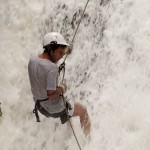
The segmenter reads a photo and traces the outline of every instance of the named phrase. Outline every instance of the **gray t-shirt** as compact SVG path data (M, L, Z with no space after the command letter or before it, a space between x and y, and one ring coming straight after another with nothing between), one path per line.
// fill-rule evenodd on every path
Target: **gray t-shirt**
M28 69L29 77L30 81L31 89L33 96L34 101L46 99L47 97L47 90L56 90L58 83L58 68L56 64L47 59L42 59L37 56L31 56L30 61L29 59ZM49 100L42 102L41 103L42 107L43 107L51 114L60 112L65 109L64 103L62 98L61 96L54 100Z

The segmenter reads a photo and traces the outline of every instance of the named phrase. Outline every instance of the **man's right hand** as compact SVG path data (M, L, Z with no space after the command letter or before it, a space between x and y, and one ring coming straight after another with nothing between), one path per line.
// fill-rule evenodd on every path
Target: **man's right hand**
M62 82L59 84L60 89L61 87L62 89L62 93L64 94L66 92L67 88L66 84Z

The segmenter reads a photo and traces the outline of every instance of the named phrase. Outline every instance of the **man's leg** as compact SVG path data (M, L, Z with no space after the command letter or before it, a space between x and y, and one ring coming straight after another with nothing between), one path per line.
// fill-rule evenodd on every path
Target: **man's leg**
M86 136L88 136L90 133L91 128L91 124L88 113L87 114L87 110L86 107L85 107L79 103L77 102L75 102L74 105L74 109L73 116L79 116L80 118L81 128L83 128L83 130Z

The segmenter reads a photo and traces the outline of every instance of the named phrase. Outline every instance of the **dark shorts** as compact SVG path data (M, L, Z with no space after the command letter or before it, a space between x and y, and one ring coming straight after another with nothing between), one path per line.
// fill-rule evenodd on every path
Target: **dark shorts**
M62 124L63 124L68 121L71 117L72 116L69 116L67 112L68 108L64 109L62 112L51 114L40 105L40 102L37 102L36 105L41 114L42 114L47 117L49 118L50 117L56 118L60 118Z

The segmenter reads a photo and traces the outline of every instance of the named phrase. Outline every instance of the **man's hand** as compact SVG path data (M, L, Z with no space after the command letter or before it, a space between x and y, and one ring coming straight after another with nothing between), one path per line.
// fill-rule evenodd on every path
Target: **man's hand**
M61 87L62 89L62 93L64 94L66 92L67 88L66 84L62 82L59 84L60 89Z

